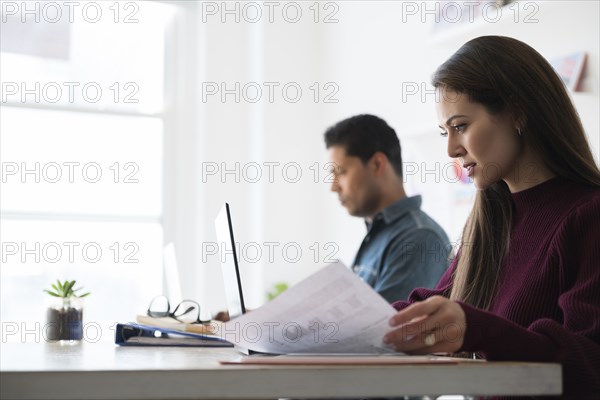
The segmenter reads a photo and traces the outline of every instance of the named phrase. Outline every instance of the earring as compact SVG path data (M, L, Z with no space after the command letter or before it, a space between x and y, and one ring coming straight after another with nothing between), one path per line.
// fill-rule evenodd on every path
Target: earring
M520 136L522 136L522 133L521 128L517 128L518 134Z

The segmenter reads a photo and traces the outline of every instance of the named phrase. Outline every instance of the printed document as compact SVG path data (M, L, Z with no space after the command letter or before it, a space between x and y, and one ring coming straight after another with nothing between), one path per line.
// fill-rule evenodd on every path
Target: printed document
M394 351L382 343L383 336L392 329L387 321L396 313L395 309L367 284L341 263L335 263L326 267L279 295L275 299L261 307L232 320L221 326L217 335L230 342L243 348L260 352L279 354L296 353L389 353Z

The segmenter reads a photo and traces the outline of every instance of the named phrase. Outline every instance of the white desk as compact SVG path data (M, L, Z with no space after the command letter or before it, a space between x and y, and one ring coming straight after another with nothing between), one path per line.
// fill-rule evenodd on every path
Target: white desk
M562 389L561 368L559 364L474 362L455 365L389 366L339 366L335 367L311 366L221 366L218 361L238 357L239 353L230 348L190 348L118 347L111 343L83 343L73 346L43 343L1 343L0 394L2 399L222 399L248 399L288 397L295 398L331 398L390 397L404 395L442 394L509 395L560 394Z

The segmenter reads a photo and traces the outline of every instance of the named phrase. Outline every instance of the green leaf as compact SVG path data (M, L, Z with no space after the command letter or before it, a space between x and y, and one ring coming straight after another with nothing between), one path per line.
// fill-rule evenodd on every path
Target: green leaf
M280 282L273 285L273 291L267 293L267 297L269 301L273 300L276 297L283 292L288 289L289 285L283 282Z
M83 289L82 287L77 287L79 288L74 289L75 283L76 285L76 280L65 280L62 282L58 279L55 284L50 284L54 291L46 290L43 291L55 297L59 297L65 299L73 296L76 297L84 297L90 294L90 292L86 293L83 295L79 296L76 292Z
M74 295L74 293L72 289L75 284L76 281L74 280L70 282L67 281L66 285L65 293L65 297L69 297L73 295Z

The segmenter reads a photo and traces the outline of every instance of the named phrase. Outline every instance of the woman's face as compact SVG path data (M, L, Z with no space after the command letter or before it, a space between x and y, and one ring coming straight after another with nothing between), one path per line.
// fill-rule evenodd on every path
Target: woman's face
M523 143L517 129L518 127L512 117L503 114L495 115L490 114L483 105L470 101L467 95L441 88L437 88L438 99L437 110L439 126L442 130L442 135L448 138L448 155L453 158L458 158L478 189L482 190L501 180L505 180L513 192L511 183L518 182L518 163L523 150Z

